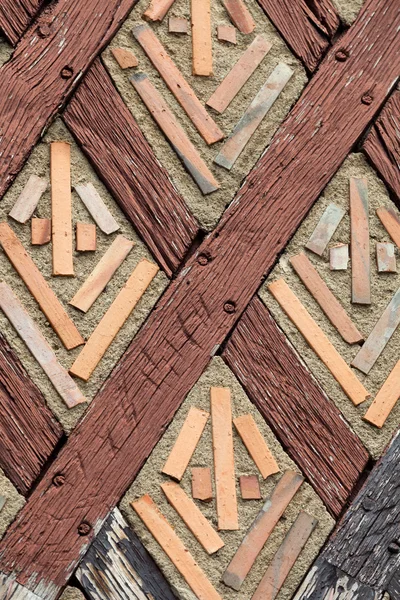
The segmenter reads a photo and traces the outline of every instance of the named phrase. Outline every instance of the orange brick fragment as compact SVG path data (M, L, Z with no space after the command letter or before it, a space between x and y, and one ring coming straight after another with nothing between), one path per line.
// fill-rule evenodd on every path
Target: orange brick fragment
M200 500L204 502L210 502L213 497L211 470L209 467L193 467L191 471L192 473L192 495L194 499Z
M218 522L218 530L239 530L236 490L232 425L232 415L230 389L226 388L217 388L211 388L211 410L215 476L216 498Z
M284 280L278 280L269 285L268 289L317 355L326 366L352 402L357 405L365 401L369 396L369 394L357 377L334 347L303 305L291 290Z
M61 142L52 142L50 146L51 196L52 218L52 241L53 263L53 275L61 275L63 276L74 275L73 262L72 206L71 195L70 160L70 143L59 141Z
M162 470L163 473L180 482L194 452L209 417L209 413L195 407L191 407L173 448Z
M169 18L169 22L168 29L169 33L184 34L188 34L189 32L189 24L187 19L182 17L171 17Z
M51 220L49 219L32 218L31 223L31 241L32 245L43 245L49 243L51 239Z
M264 479L271 475L279 472L280 470L276 461L269 449L254 420L251 414L247 414L234 419L234 424L242 440Z
M145 12L144 11L143 17L145 20L152 21L162 21L174 2L176 0L151 0L150 4Z
M84 340L74 324L67 314L54 293L45 280L43 276L13 231L7 223L0 223L0 243L9 259L31 293L38 303L40 308L45 315L62 342L68 350L84 344Z
M181 574L196 596L200 600L222 600L220 596L175 532L153 501L150 496L147 495L136 501L132 502L133 508L172 562Z
M364 420L374 425L379 428L382 428L395 405L400 397L400 361L398 361L391 372L364 416Z
M211 76L213 72L212 41L211 34L211 0L191 0L192 41L193 75L202 76Z
M244 0L222 0L223 4L235 26L244 34L252 33L255 27L255 23L249 11L243 1Z
M162 484L161 487L169 502L180 516L188 528L196 538L206 551L210 555L216 552L224 546L224 542L210 524L196 505L192 500L176 482L169 481Z
M92 224L77 222L76 225L76 251L96 251L96 225Z
M138 60L134 54L129 50L117 47L110 49L115 59L119 65L121 69L133 68L138 66Z
M400 220L397 214L393 208L381 207L376 210L377 214L387 232L394 243L400 248Z
M239 478L242 500L257 500L261 499L261 494L259 482L257 475L244 475Z
M91 335L85 346L76 359L69 372L85 381L87 381L110 345L144 293L152 280L158 272L158 266L143 258L136 267L126 283L109 308Z
M219 41L227 42L232 44L236 44L237 43L236 34L236 29L233 27L229 25L218 25L217 30L217 36Z

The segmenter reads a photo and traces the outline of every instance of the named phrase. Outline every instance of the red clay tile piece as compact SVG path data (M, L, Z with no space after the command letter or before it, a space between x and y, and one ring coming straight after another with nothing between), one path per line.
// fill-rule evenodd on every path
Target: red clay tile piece
M192 497L195 499L200 500L204 502L210 502L213 498L212 480L211 473L211 469L208 467L194 467L191 469L192 479Z
M9 216L19 223L26 223L34 212L38 204L43 193L46 191L48 184L46 180L33 174L29 178L20 195L10 212Z
M71 190L70 161L70 144L62 141L57 141L50 144L51 197L52 221L52 238L53 272L53 276L74 276L73 259L72 207Z
M249 413L236 418L233 421L236 429L254 462L258 468L263 478L265 479L271 475L279 472L280 470L278 465L259 430L254 419Z
M387 232L392 240L399 249L400 247L400 221L399 217L393 208L381 207L376 210L377 214Z
M218 25L217 30L217 37L219 41L224 42L228 42L228 43L236 45L237 43L236 33L236 29L232 26L228 25Z
M261 499L261 494L258 476L256 475L244 475L239 477L240 488L242 500L257 500Z
M330 270L335 271L343 271L347 270L349 261L349 244L337 244L329 249Z
M352 291L352 303L367 305L371 303L370 278L370 249L369 226L368 185L366 179L354 178L350 178L350 211L351 233L351 245Z
M49 219L32 218L31 223L31 245L43 245L49 243L51 240L51 220Z
M307 249L321 257L341 221L345 213L343 209L331 202L325 210L313 232L305 247Z
M364 420L374 425L379 428L382 428L395 405L400 397L400 359L396 364L381 388L364 416Z
M223 4L235 26L238 28L241 33L246 34L252 33L255 27L255 23L250 13L243 0L222 0Z
M395 249L394 245L391 243L381 243L377 242L376 246L377 268L379 273L393 273L397 272Z
M138 60L132 51L123 48L117 47L113 47L115 48L111 48L111 51L120 68L124 70L130 68L134 68L138 66Z
M79 196L86 208L101 231L108 235L120 229L118 224L112 215L92 183L91 183L76 185L75 190Z
M92 224L77 222L76 225L76 250L82 252L91 251L95 251L97 246L96 241L96 225Z
M142 17L146 20L151 21L162 21L174 2L176 0L151 0L150 4L144 13Z
M188 34L189 32L189 23L187 19L183 17L175 17L173 16L169 18L169 20L168 29L169 33L182 34Z
M212 38L211 35L211 0L191 0L191 13L192 35L192 74L198 76L211 76L213 72Z

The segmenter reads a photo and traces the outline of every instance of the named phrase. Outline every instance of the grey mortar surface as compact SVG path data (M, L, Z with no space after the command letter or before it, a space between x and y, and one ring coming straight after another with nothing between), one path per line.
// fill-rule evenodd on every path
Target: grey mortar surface
M82 593L78 588L68 586L64 591L60 598L60 600L85 600L85 597Z
M352 25L358 14L365 0L333 0L333 3L336 7L339 15L344 25L348 26Z
M25 499L20 495L1 469L0 470L0 495L7 499L3 507L0 511L0 538L2 537L9 526L14 520L19 510L21 510L25 503Z

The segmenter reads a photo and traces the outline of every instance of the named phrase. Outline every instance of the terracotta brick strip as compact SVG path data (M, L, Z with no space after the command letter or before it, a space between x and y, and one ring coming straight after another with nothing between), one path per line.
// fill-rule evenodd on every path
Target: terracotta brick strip
M4 282L0 282L0 307L7 317L17 332L41 367L69 409L86 402L86 399L66 370L60 365L54 352L48 343L9 286Z
M110 49L114 57L121 69L133 68L138 66L138 60L134 54L129 50L123 48L115 47Z
M395 405L400 397L400 361L398 361L381 388L364 416L364 420L374 425L379 428L382 428Z
M96 239L96 225L87 223L77 222L76 225L76 250L80 252L95 251L97 246Z
M88 380L123 325L148 287L158 271L158 267L154 264L143 258L139 263L95 329L84 347L74 362L70 369L70 373L75 376L86 381Z
M261 494L259 482L257 475L244 475L239 477L239 481L241 493L242 500L257 500L261 499Z
M219 113L223 113L257 68L273 45L262 35L255 36L255 38L215 91L206 104L215 110Z
M162 21L174 2L176 0L151 0L151 1L147 9L143 15L143 18L150 21Z
M352 302L359 304L371 304L370 279L370 252L369 229L369 212L367 180L354 178L350 178L350 210L351 232L351 245L352 291Z
M253 565L257 557L283 513L304 481L303 477L297 473L290 471L286 471L274 489L270 497L266 502L250 528L223 575L223 582L234 590L239 591L245 579Z
M118 235L98 263L92 272L69 303L83 312L87 312L99 296L129 253L135 244L122 235Z
M14 232L6 222L0 223L0 244L12 264L39 305L40 308L67 349L72 349L84 343L84 340L60 303L58 299L31 258L26 251Z
M212 432L214 459L215 479L217 513L219 530L239 530L234 457L232 423L232 414L230 390L227 388L217 388L215 387L211 389L211 410Z
M191 407L173 448L162 470L163 473L180 482L194 452L202 434L205 426L210 414L195 407Z
M369 396L367 391L347 364L331 343L323 332L302 304L291 290L284 280L279 280L270 284L268 288L281 307L303 336L307 342L325 365L342 388L353 404L357 405L365 401Z
M161 95L153 85L144 73L139 73L132 76L130 80L140 97L163 132L185 167L199 187L203 194L209 194L217 190L220 186L181 126Z
M223 4L229 15L232 21L242 34L248 34L252 33L255 27L255 23L250 13L243 0L222 0Z
M340 303L327 286L309 259L303 252L290 258L290 262L295 271L303 283L330 321L338 331L344 340L349 344L356 344L361 342L365 339L353 323Z
M144 496L139 501L132 502L132 506L156 540L167 555L184 578L199 600L221 600L220 596L200 568L175 532L149 496Z
M64 275L62 276L74 275L73 258L72 210L70 167L70 144L66 142L52 142L50 145L51 189L52 233L53 275Z
M391 337L400 323L400 290L399 288L377 322L375 326L365 342L353 360L351 364L363 373L368 374L383 351Z
M29 178L24 188L9 214L9 216L19 223L24 223L30 219L38 204L42 195L46 190L48 184L46 180L33 174Z
M209 555L213 554L224 546L223 541L193 501L177 483L169 481L162 484L161 487L169 502L180 516L188 528Z
M211 470L209 467L194 467L191 469L192 479L192 495L194 499L200 500L204 502L210 502L213 498Z
M32 218L31 223L31 241L32 245L43 245L49 243L51 240L51 219L46 219Z
M340 271L347 270L348 266L349 258L349 244L338 244L330 248L329 253L330 266L330 270L336 271Z
M396 211L391 207L381 207L376 210L377 214L387 232L392 240L399 249L400 247L400 220L398 216Z
M285 63L279 63L260 90L238 123L230 136L220 150L214 162L230 171L254 133L266 115L293 74L293 71Z
M108 235L117 231L121 228L120 227L100 196L93 184L91 182L75 186L75 189L88 211L97 225L104 233Z
M279 467L275 459L267 445L256 424L253 417L249 414L234 418L234 424L240 436L250 455L254 461L264 479L280 471Z
M311 535L318 523L317 519L301 511L289 531L274 557L261 581L252 597L252 600L275 600L292 568Z
M342 208L337 206L332 202L326 209L323 214L305 247L321 257L343 217L345 212Z
M133 30L133 34L150 60L161 76L166 84L195 126L208 145L212 144L224 138L224 134L210 116L195 94L150 27L144 24L135 26Z
M211 76L213 73L213 59L212 48L211 25L211 0L191 0L192 46L193 75L202 76Z
M397 272L396 261L395 248L393 244L389 243L379 243L379 241L376 245L376 249L377 267L379 273L392 273Z

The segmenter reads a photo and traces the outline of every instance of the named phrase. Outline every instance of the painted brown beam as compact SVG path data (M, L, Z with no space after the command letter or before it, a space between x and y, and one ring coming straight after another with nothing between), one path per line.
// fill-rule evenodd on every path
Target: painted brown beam
M226 337L294 232L389 93L400 69L400 56L392 52L399 40L400 17L397 0L366 0L356 22L326 57L297 104L281 127L214 232L207 238L163 296L119 364L99 393L59 454L0 543L0 568L3 573L15 574L17 581L52 600L72 572L82 552L98 529L99 525L133 480L183 400L208 364L210 356ZM70 484L57 488L51 485L52 478L61 471ZM371 87L371 80L374 84L373 96L365 103L360 101ZM374 49L374 61L369 60L371 43ZM343 62L343 47L350 57Z
M199 230L197 223L171 182L166 171L159 163L128 108L119 95L101 62L97 60L82 83L63 115L64 121L89 157L97 172L156 259L169 276L176 271L189 249Z
M338 409L326 396L295 351L287 342L287 338L279 328L262 301L257 297L252 300L232 334L223 352L223 357L267 422L292 458L299 466L335 518L339 515L368 461L368 454L358 437L352 432Z
M0 7L0 28L12 45L16 45L19 40L41 7L44 3L44 0L2 0Z
M21 494L26 495L39 475L42 469L62 436L62 429L49 410L41 393L32 381L24 369L19 359L1 335L0 337L0 466Z

